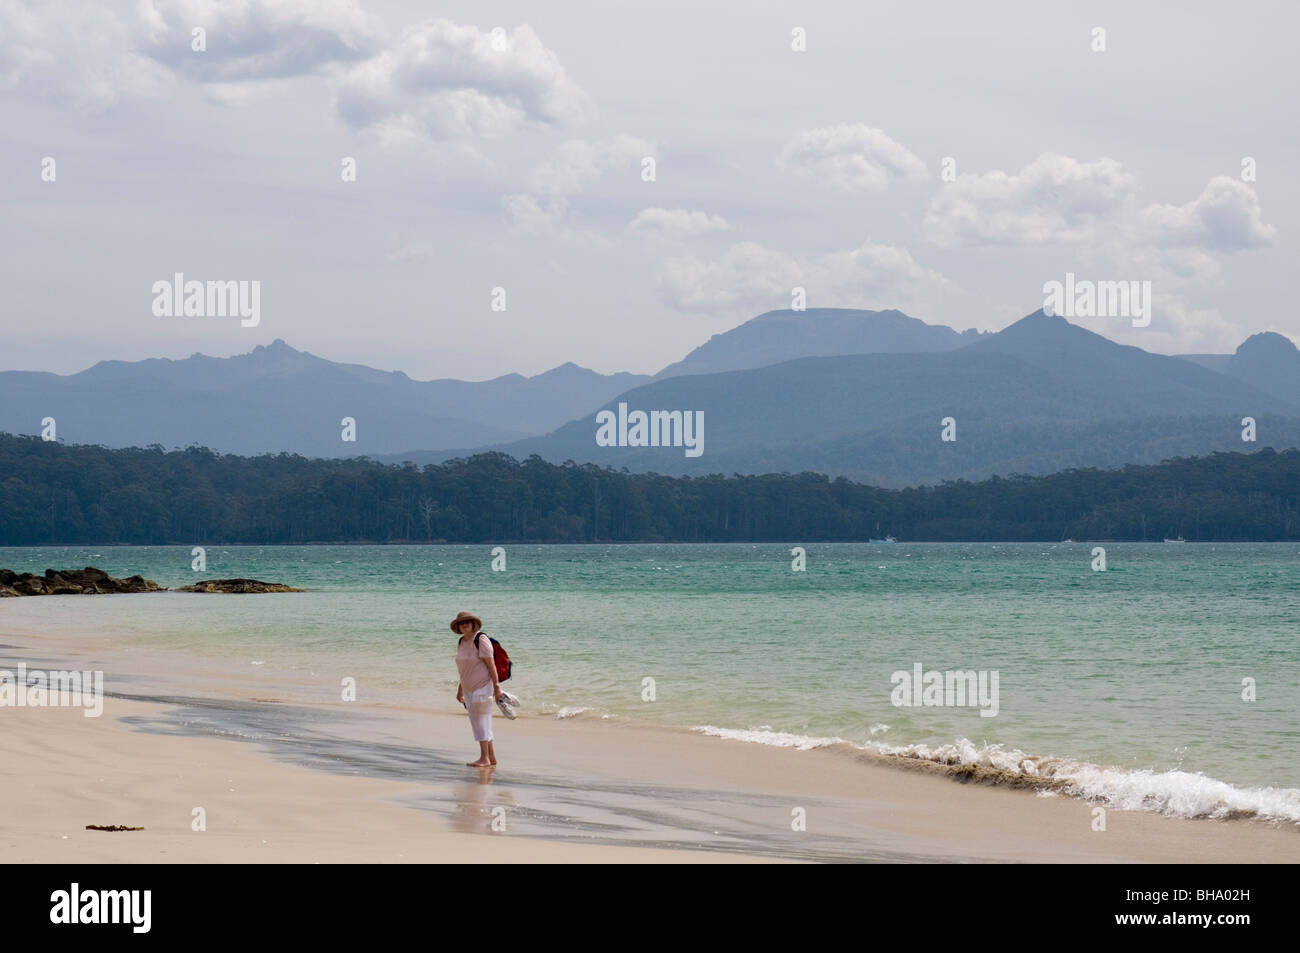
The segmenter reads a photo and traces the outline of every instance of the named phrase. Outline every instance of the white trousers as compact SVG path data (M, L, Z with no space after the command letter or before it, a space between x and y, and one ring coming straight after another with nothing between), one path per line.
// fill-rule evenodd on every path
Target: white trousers
M481 742L494 741L491 726L492 713L495 706L495 700L492 682L488 683L465 696L465 702L475 740Z

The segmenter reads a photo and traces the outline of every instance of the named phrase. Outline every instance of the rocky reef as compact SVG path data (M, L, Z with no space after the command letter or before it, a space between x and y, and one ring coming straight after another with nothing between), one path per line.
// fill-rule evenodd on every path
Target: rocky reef
M112 577L105 571L92 567L82 569L46 570L44 574L18 573L0 568L0 597L82 594L100 594L168 591L155 582L138 575L121 578ZM250 579L220 579L203 581L174 590L184 592L233 593L303 592L285 584L271 583Z
M188 586L180 587L175 591L214 593L257 593L280 592L302 592L303 590L278 583L269 583L252 579L220 579L202 581Z
M163 591L164 587L139 575L122 578L113 577L101 570L91 566L80 570L72 569L59 570L47 569L43 576L27 573L18 573L5 569L0 569L0 597L75 594L97 594Z

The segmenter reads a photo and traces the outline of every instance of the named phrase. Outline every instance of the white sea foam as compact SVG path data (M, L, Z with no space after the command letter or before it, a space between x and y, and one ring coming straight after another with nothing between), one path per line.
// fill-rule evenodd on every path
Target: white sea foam
M925 760L947 765L974 765L999 771L1009 779L1039 780L1062 783L1062 793L1118 809L1154 812L1181 818L1204 818L1253 817L1269 820L1282 820L1300 824L1300 790L1276 788L1241 788L1202 774L1177 770L1121 769L1061 758L1043 758L997 744L980 746L964 738L952 744L893 746L871 741L865 747L888 755Z
M692 729L708 735L742 741L765 744L778 747L792 747L802 750L806 750L844 742L844 739L837 737L817 737L760 729L730 729L707 725L696 726Z
M1202 774L1179 771L1154 772L1149 770L1127 771L1084 764L1074 766L1070 773L1069 793L1092 800L1101 800L1118 808L1128 810L1153 810L1170 816L1221 818L1243 816L1300 823L1300 790L1276 788L1240 788Z
M556 711L556 719L565 719L577 716L583 713L596 710L594 708L582 706L567 706Z
M1300 788L1239 787L1202 774L1179 770L1121 769L1061 758L1044 758L998 744L980 746L965 738L943 745L892 745L873 740L855 747L894 757L921 760L949 766L973 765L1000 773L1007 780L1041 781L1055 786L1039 790L1044 797L1063 794L1121 810L1156 812L1170 817L1222 819L1240 816L1300 824ZM710 736L780 747L808 750L846 742L840 737L817 737L779 731L698 726L693 729Z

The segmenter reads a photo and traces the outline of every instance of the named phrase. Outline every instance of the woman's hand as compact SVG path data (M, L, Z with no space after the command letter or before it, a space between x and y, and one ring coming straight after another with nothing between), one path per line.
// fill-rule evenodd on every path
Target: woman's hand
M465 704L464 699L463 692L459 687L458 689L456 699L458 703Z
M494 696L495 700L499 702L503 696L503 692L501 689L499 684L494 684Z

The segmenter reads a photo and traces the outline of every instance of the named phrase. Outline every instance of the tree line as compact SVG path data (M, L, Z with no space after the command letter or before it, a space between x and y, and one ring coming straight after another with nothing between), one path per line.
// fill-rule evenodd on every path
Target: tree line
M1014 476L887 490L817 473L674 477L576 463L552 464L535 455L521 461L501 453L485 453L436 465L385 464L366 459L311 459L288 453L250 457L218 454L201 446L167 452L161 447L112 449L0 434L0 545L123 544L281 544L359 542L602 542L859 541L888 535L916 541L1162 540L1300 540L1300 450L1221 453L1111 469L1071 469L1044 477Z

